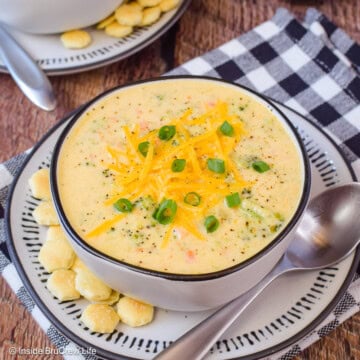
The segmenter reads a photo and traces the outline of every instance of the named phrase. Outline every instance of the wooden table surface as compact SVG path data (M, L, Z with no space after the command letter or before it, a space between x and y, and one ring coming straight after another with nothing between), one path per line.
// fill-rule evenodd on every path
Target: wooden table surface
M272 16L278 7L282 6L290 9L301 19L309 6L317 7L360 43L360 2L356 0L325 0L321 1L309 0L194 0L172 32L158 40L149 47L127 59L99 69L70 76L53 77L51 81L54 87L58 101L58 107L50 114L36 108L25 98L8 75L0 74L0 163L32 146L56 123L66 114L99 93L116 85L125 83L129 81L157 76L172 68L221 44L249 30ZM0 359L62 359L60 355L9 356L8 349L12 346L23 348L43 348L52 346L49 340L9 288L5 281L0 276ZM304 351L297 359L314 359L341 360L360 359L360 312L327 336ZM168 56L169 51L163 51L168 47L173 47L173 56Z

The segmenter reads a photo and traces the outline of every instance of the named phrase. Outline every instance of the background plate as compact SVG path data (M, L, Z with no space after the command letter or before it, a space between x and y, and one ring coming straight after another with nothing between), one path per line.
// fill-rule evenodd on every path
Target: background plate
M138 28L130 35L122 39L116 39L105 34L104 31L99 31L92 27L87 29L91 34L93 40L91 45L85 49L75 50L71 50L64 47L61 42L59 34L51 35L37 35L24 33L11 29L9 31L14 37L29 53L44 70L49 75L62 75L80 72L101 67L125 58L139 51L150 44L157 39L169 29L181 16L189 5L191 0L181 0L180 4L177 8L162 15L159 21L147 27ZM0 72L7 72L7 71L0 59Z
M32 212L38 201L31 197L27 179L39 168L49 166L52 150L59 135L69 119L65 119L62 123L52 130L34 149L14 183L8 205L7 219L8 245L12 259L27 289L39 307L54 325L74 342L82 346L95 348L98 355L118 359L126 357L141 359L150 359L190 328L209 315L212 311L195 313L173 312L157 309L155 320L150 324L141 328L132 328L120 323L115 332L109 335L90 332L79 320L83 308L89 303L85 300L60 302L51 295L46 288L46 282L49 275L37 260L39 250L44 239L46 228L37 225L32 216ZM307 334L319 324L336 304L352 279L360 253L359 250L337 265L323 270L289 274L273 282L256 300L243 315L212 348L207 358L215 360L234 358L252 359L271 354L295 342ZM311 197L333 185L347 183L355 179L349 166L333 142L323 132L296 113L282 106L278 105L298 129L302 137L311 161L312 179Z

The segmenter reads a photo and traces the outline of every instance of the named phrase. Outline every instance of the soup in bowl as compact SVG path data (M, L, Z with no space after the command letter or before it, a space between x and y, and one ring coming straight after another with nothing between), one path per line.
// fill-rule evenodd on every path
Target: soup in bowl
M285 250L300 219L309 196L308 162L297 134L285 116L265 99L245 88L216 79L192 77L171 77L143 81L113 89L99 96L71 120L57 143L53 158L51 177L54 201L62 224L78 256L101 278L113 288L161 307L179 310L200 310L217 306L230 300L252 287L274 266Z

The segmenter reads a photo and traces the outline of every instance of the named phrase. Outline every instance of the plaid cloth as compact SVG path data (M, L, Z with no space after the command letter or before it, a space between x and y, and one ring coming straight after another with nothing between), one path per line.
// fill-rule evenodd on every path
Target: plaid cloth
M304 23L300 23L286 9L279 9L271 20L205 54L186 63L171 72L167 75L190 74L218 77L245 85L296 110L319 125L333 138L343 151L360 179L360 47L345 33L319 12L313 9L307 11ZM348 318L360 310L360 279L357 275L342 299L334 310L322 324L298 343L267 359L289 360L311 344L327 334ZM74 348L75 345L58 332L41 313L23 286L10 259L5 243L4 220L0 219L0 271L21 300L53 342L59 347ZM23 153L0 166L0 218L4 217L5 200L12 180L27 155ZM79 354L78 359L85 358Z

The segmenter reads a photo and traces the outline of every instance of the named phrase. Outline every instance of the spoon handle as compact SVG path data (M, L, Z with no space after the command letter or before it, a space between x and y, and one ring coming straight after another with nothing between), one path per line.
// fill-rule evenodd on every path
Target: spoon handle
M209 317L187 332L183 335L155 358L157 360L165 360L184 359L199 360L203 358L216 341L234 322L243 312L254 299L276 278L285 272L289 271L292 267L286 257L283 257L268 275L264 278L254 287L242 295L222 307Z
M44 73L30 56L0 24L0 57L12 77L24 94L36 105L45 110L50 111L54 109L56 105L56 102L50 82Z

